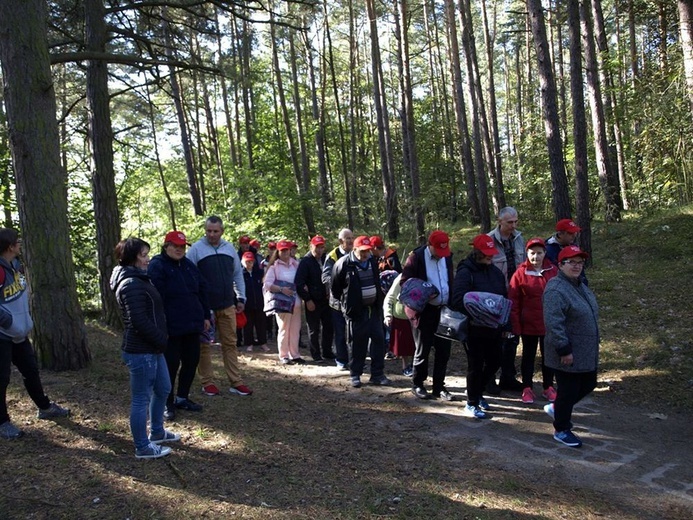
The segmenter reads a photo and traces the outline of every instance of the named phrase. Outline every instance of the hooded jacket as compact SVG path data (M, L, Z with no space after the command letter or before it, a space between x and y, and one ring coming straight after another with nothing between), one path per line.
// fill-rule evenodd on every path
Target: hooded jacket
M162 298L150 279L147 273L133 266L115 266L110 281L110 287L114 292L121 309L123 324L125 328L123 336L122 350L129 353L140 354L163 353L166 348L168 339L166 318Z
M3 258L0 258L0 292L0 338L16 343L20 343L25 340L33 328L33 322L29 312L29 305L28 300L29 292L25 277L12 265Z
M206 295L206 282L195 265L184 256L180 261L173 259L164 253L153 257L148 267L147 273L163 300L169 336L177 336L202 332L204 327L204 319L210 319L210 310Z

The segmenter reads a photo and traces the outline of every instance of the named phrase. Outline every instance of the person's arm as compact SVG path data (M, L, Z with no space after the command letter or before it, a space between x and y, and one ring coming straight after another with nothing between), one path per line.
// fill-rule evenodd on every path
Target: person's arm
M165 348L168 340L167 334L165 334L153 319L153 309L150 309L151 304L151 298L146 288L140 285L150 283L146 281L133 281L121 290L120 295L124 309L134 330L149 343L161 348Z
M147 273L151 281L161 296L164 297L166 284L165 275L165 271L163 267L163 263L161 259L154 257L150 262L147 269Z
M551 337L551 344L560 357L572 355L572 347L567 333L566 320L568 306L567 302L559 290L552 287L548 284L543 296L543 310L544 322L546 330L546 337Z
M455 310L467 313L466 312L464 306L464 295L468 292L472 290L472 276L471 271L460 263L460 264L454 277L452 288L451 303L451 307Z
M521 334L522 327L521 326L521 313L523 302L523 295L520 276L520 271L518 270L513 275L509 284L508 297L512 302L510 322L512 326L512 332L517 335Z
M240 261L234 247L229 244L233 261L233 284L237 299L236 312L243 312L246 299L245 286L245 282Z
M335 263L332 269L331 281L331 285L330 289L333 297L338 300L341 300L342 295L344 287L343 273L343 269L344 261L341 259Z
M301 299L307 303L312 300L309 292L307 288L307 281L309 269L308 262L311 260L305 256L298 264L296 274L294 280L298 295Z
M388 327L394 314L394 309L395 303L399 295L401 288L400 282L401 278L401 274L394 279L392 285L385 296L383 305L384 321Z

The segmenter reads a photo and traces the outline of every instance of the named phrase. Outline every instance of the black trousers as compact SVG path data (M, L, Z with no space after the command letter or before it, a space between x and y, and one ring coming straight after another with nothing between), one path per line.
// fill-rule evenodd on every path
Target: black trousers
M0 424L10 420L8 413L6 401L6 392L10 381L11 371L11 365L14 364L22 375L24 385L31 399L41 410L50 407L50 400L45 394L41 382L38 365L35 353L29 340L25 339L22 343L14 343L8 340L0 340Z
M323 358L334 359L334 353L332 352L333 332L332 310L326 302L321 304L317 304L314 311L305 310L307 327L309 339L311 356L316 360ZM322 339L320 337L322 330Z
M537 343L539 346L542 358L541 361L542 385L544 390L553 385L553 370L545 365L544 360L544 336L528 335L522 334L522 354L521 365L522 383L524 387L532 387L536 359Z
M555 370L555 374L557 382L557 396L554 406L554 420L553 424L556 431L563 431L572 429L572 412L575 405L596 388L597 380L597 371L576 373Z
M510 338L505 338L502 343L501 351L502 355L500 362L500 367L501 371L500 376L500 383L502 387L504 382L514 381L517 373L515 362L517 353L517 349L520 339L517 335Z
M170 336L164 356L166 360L171 382L171 392L167 400L167 404L173 404L174 392L177 397L188 399L190 389L194 379L200 356L200 348L199 333L193 333L179 336ZM177 392L175 389L175 380L180 368L178 387Z
M500 332L493 336L478 336L471 333L468 337L465 347L467 358L467 402L469 405L478 406L480 400L485 387L495 376L500 364L501 356L501 350L503 339Z
M267 342L266 315L262 309L258 309L250 310L246 309L245 312L247 319L247 323L243 330L242 338L244 346L256 346L265 345Z
M429 359L431 348L435 348L435 355L433 368L432 385L432 389L433 393L439 393L444 389L446 372L451 350L451 341L435 335L435 331L437 327L437 320L434 324L420 324L420 328L412 327L412 333L415 344L415 351L413 363L413 374L412 376L413 386L423 386L428 376Z

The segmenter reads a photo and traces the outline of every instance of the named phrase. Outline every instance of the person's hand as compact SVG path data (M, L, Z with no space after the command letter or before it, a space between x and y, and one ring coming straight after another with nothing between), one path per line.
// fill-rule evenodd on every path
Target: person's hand
M245 304L241 302L237 302L236 309L236 313L239 313L244 312L245 306Z
M211 324L210 320L205 319L204 322L203 328L204 332L206 332L211 328Z
M560 359L561 364L569 366L573 364L574 359L572 353L564 356L561 356Z
M388 316L384 318L384 323L386 327L390 327L391 326L392 318L391 316Z
M316 307L315 303L311 300L305 301L306 309L311 312L315 311Z

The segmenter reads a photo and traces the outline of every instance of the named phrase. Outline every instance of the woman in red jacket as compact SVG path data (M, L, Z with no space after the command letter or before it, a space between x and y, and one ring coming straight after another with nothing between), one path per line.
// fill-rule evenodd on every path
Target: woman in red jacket
M522 352L521 369L523 389L522 398L523 403L533 403L535 396L533 389L533 378L537 345L539 345L542 357L542 369L543 389L542 396L552 403L556 397L556 392L553 386L553 371L544 365L544 338L545 330L543 316L542 296L548 280L557 275L558 270L546 257L546 249L545 242L540 238L531 238L526 245L527 258L517 269L513 275L509 284L508 297L512 300L511 321L514 334L521 335L523 348Z

